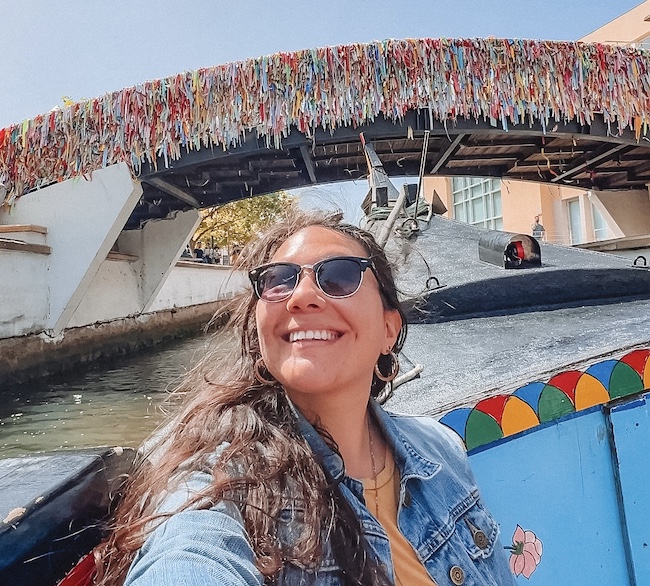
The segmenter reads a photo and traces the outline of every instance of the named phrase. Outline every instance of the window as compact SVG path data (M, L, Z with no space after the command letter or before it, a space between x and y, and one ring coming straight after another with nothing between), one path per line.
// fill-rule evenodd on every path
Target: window
M632 46L637 48L646 50L650 50L650 36L636 42L632 44Z
M569 227L570 245L579 244L585 241L582 232L582 222L580 208L580 203L578 198L575 199L567 200L567 208L569 223Z
M596 207L592 205L592 211L594 234L594 240L604 240L608 238L608 230L607 225L603 217Z
M453 211L453 217L460 221L487 228L500 230L503 226L501 203L501 180L490 178L454 177L452 181Z

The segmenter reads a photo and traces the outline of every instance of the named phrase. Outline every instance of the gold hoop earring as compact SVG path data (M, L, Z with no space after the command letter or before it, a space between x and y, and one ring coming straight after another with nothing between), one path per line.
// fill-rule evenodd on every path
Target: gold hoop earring
M275 378L271 375L268 369L264 363L262 358L259 358L254 365L254 371L255 377L258 382L263 385L275 385L277 382ZM269 378L264 377L265 373Z
M379 363L375 364L374 371L375 376L380 380L387 383L393 381L397 375L400 367L397 355L394 352L390 351L389 354L382 354L382 356L390 356L391 360L391 370L389 374L385 375L381 372L379 368Z

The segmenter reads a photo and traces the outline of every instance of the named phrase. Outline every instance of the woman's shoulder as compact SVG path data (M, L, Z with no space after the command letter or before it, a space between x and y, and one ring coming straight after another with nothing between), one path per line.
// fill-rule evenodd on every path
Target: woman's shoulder
M466 451L461 439L455 432L444 425L431 416L400 414L386 411L386 413L396 429L407 443L419 452L427 453L436 452L446 460L452 459L457 460L466 460Z
M214 482L214 469L220 456L229 445L225 441L212 451L187 460L178 469L169 482L167 490L161 495L157 508L157 513L170 514L186 508L189 502L191 508L209 508L213 503L205 502L203 497Z

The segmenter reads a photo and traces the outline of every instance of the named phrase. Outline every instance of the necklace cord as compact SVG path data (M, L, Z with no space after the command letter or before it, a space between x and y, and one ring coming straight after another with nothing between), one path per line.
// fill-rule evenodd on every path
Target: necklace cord
M374 451L374 445L372 437L370 419L369 415L367 421L369 444L369 449L373 475L374 487L375 515L376 519L379 520L379 510L378 493L377 472L375 456Z

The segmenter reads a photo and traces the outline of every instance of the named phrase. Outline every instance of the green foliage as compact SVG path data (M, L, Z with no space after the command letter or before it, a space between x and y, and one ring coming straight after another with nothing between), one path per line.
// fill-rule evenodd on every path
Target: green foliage
M295 198L284 190L275 193L236 201L220 206L201 210L202 221L192 239L192 249L199 242L205 244L212 244L216 248L227 246L231 249L243 247L247 242L261 230L273 222L286 208L292 204Z

